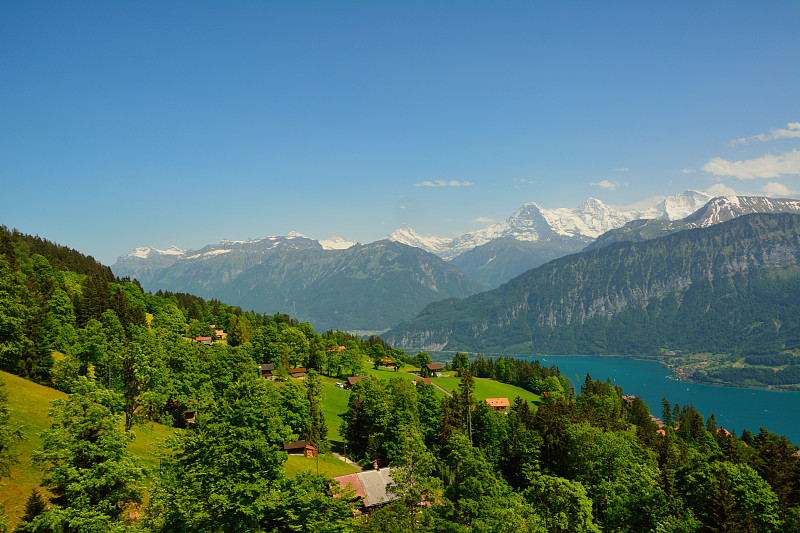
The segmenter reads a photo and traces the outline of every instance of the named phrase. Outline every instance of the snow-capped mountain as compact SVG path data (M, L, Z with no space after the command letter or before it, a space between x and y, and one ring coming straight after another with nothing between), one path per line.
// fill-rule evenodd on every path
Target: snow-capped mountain
M161 250L151 247L140 247L125 256L118 258L118 261L124 257L134 257L144 259L159 255L172 256L178 256L183 255L186 251L174 245L170 245L166 250Z
M357 243L347 240L340 236L333 236L326 239L318 240L323 249L328 250L340 250L347 249L355 245Z
M687 216L676 220L654 219L638 219L630 222L621 227L612 229L600 236L584 249L587 251L599 248L618 242L639 242L666 235L678 231L697 228L702 228L725 222L737 217L749 214L762 213L800 213L800 200L786 199L775 199L764 197L742 196L721 196L712 199L699 209Z
M664 199L651 206L623 210L612 207L595 198L589 198L577 207L546 209L534 202L526 203L506 220L451 239L433 236L423 236L404 225L386 238L421 248L450 261L459 255L496 239L509 237L520 241L535 242L556 238L573 238L585 245L607 231L620 227L633 220L644 218L653 218L671 220L680 219L694 212L713 198L705 193L690 190Z
M800 200L788 199L777 199L765 197L749 196L724 196L714 198L700 209L683 219L690 227L706 227L727 221L738 216L755 213L800 213Z
M385 237L389 240L406 244L410 246L417 247L446 259L447 251L451 245L452 239L433 236L427 236L420 234L405 224Z

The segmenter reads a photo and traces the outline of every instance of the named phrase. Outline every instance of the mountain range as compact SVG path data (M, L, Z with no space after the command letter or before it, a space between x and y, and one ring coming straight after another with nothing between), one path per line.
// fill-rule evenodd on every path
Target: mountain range
M391 234L387 238L424 249L450 261L461 270L489 288L493 288L525 271L562 256L580 251L601 235L635 220L645 219L677 220L695 212L713 198L707 194L691 190L661 200L645 207L622 209L612 207L595 198L590 198L574 208L545 209L535 202L526 203L506 220L451 239L419 235L406 225Z
M558 259L523 274L496 289L461 299L452 299L428 305L415 318L381 335L388 343L406 350L454 350L511 353L657 354L667 350L722 353L730 350L762 354L800 346L800 214L751 214L713 225L680 231L642 242L622 242Z
M138 248L111 266L116 275L137 278L145 289L189 292L208 298L215 298L261 312L287 312L309 321L318 329L337 328L366 331L382 331L414 316L423 306L445 298L465 297L502 284L531 269L564 256L622 241L641 241L684 229L704 227L752 212L800 212L800 201L749 197L710 197L704 193L690 190L641 209L615 209L593 198L574 208L545 209L535 203L526 203L505 221L452 239L421 235L405 225L382 240L364 246L339 237L316 241L297 233L246 241L223 241L197 250Z
M194 251L142 249L119 260L112 268L116 275L136 277L145 289L190 293L206 298L214 298L263 313L286 313L312 323L315 329L340 329L370 331L381 331L412 316L426 304L445 298L467 296L482 290L481 285L438 257L423 250L387 240L336 248L297 234L247 241L226 241ZM148 265L151 259L160 266L154 269Z

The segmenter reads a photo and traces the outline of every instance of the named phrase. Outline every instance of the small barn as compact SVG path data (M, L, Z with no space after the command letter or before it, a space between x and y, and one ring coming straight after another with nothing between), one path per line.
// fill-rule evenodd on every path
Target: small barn
M294 378L300 379L305 378L307 370L305 367L299 367L297 368L293 368L288 371L289 375Z
M290 455L302 455L308 458L318 457L316 448L308 443L304 440L300 440L298 441L289 442L283 444L283 449Z
M352 376L347 378L347 383L346 388L352 388L355 383L356 383L364 378L364 376Z
M260 369L262 378L270 380L274 379L273 378L274 369L274 364L259 364L258 367Z

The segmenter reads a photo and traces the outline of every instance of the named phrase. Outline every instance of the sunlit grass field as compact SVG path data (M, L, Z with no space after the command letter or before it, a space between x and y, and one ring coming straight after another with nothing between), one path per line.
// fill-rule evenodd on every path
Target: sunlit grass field
M513 405L513 399L519 396L528 401L537 404L541 402L540 396L524 389L508 384L485 378L474 378L475 386L474 391L476 399L483 400L487 398L508 398ZM432 382L451 392L455 390L459 387L461 380L457 377L439 377L432 378Z

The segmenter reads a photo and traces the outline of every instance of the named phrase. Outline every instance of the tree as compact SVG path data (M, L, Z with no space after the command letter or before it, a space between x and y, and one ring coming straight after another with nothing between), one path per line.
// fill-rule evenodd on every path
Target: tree
M4 477L9 475L11 466L17 462L16 456L13 451L13 447L24 438L19 427L13 426L10 419L10 409L8 405L8 397L5 382L0 379L0 478Z
M154 495L153 528L157 531L237 532L267 530L265 521L275 512L281 500L283 464L287 456L281 445L291 436L280 416L281 400L274 386L261 379L242 379L230 384L216 401L203 402L198 408L194 430L181 434L173 446L173 454L162 473L163 484Z
M327 436L328 430L324 414L322 409L323 393L322 386L316 371L311 368L307 374L304 383L306 387L307 396L309 403L309 428L305 439L320 452L326 452L328 448Z
M457 352L454 356L451 365L453 369L457 371L457 375L460 377L464 369L469 370L470 366L468 355L464 353Z
M441 490L441 484L438 478L431 477L436 465L434 455L427 450L418 425L414 424L400 426L399 436L400 440L394 463L395 468L392 472L393 483L389 486L388 491L398 496L408 512L406 520L415 529L414 525L419 518L418 512L425 503L432 503L437 493Z
M529 487L524 491L524 498L532 504L537 513L544 519L547 532L599 533L600 529L594 522L593 517L592 502L589 498L584 487L580 483L557 477L542 474L532 469L527 469L526 475Z
M412 358L412 363L417 366L423 368L427 364L433 363L430 355L426 352L422 351Z
M32 307L29 294L18 272L12 270L7 262L0 255L0 369L13 373L20 373L24 353L32 342L25 335L26 324L29 318Z
M42 449L34 454L33 461L45 471L42 485L49 490L52 507L29 522L30 531L56 531L71 532L120 530L122 526L120 521L127 505L141 501L138 481L142 476L142 470L126 447L133 439L133 435L116 429L121 401L118 395L109 390L101 389L85 378L80 378L73 387L74 392L66 399L54 401L50 411L51 427L43 433Z
M749 466L740 464L736 465L723 461L700 464L696 470L684 473L689 503L708 531L770 532L779 530L779 500L767 483Z

